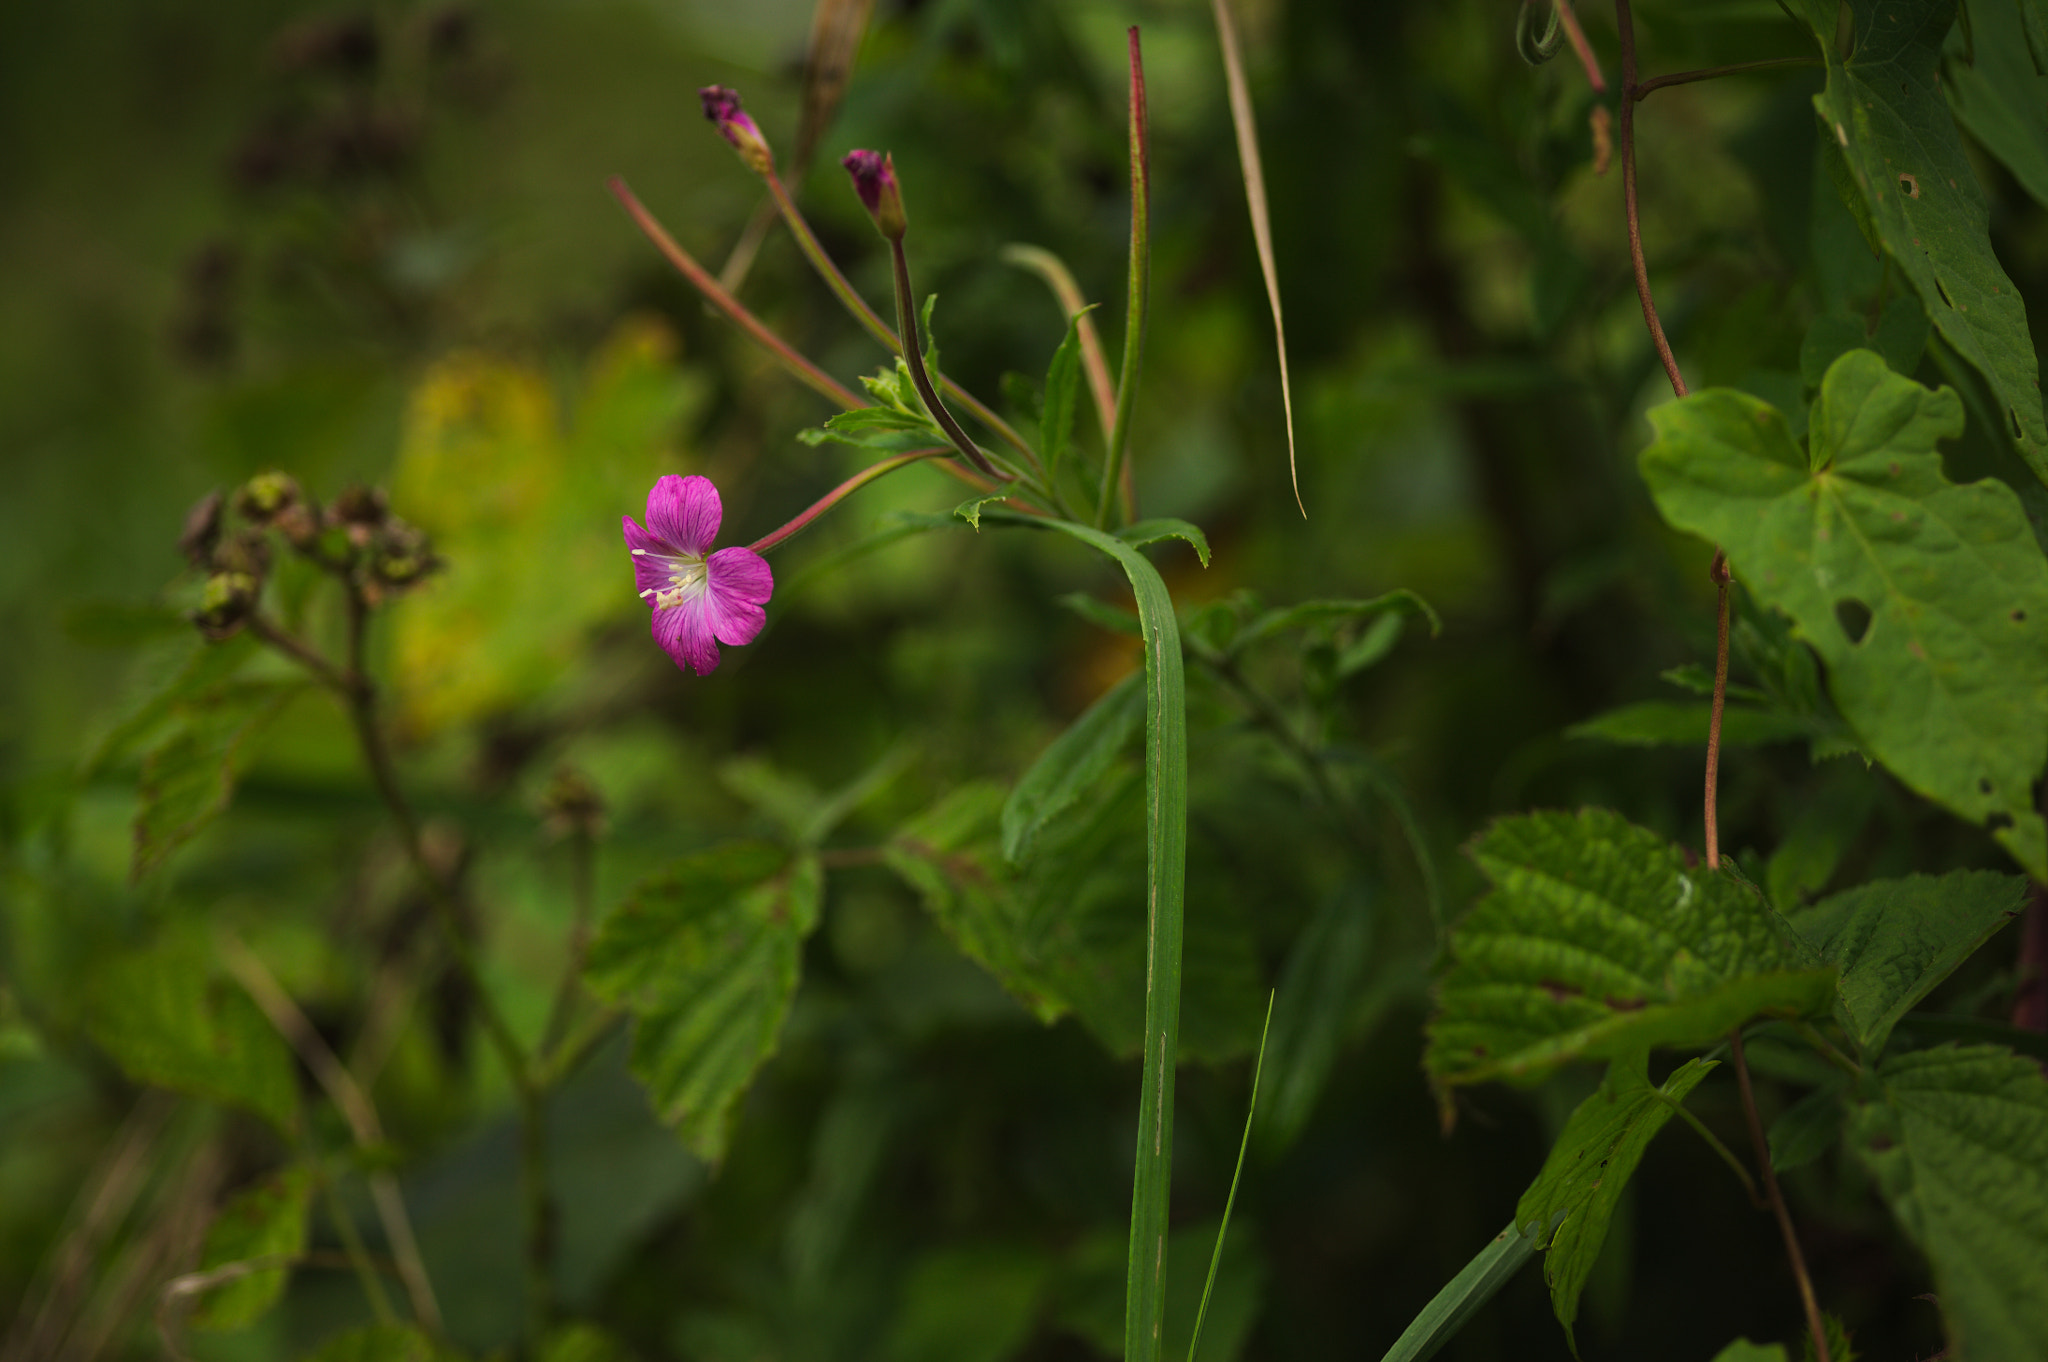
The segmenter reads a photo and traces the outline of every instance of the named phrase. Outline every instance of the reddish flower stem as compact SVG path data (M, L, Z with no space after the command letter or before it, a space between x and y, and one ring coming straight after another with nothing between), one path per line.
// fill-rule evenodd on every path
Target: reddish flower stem
M1804 1310L1817 1362L1831 1362L1831 1355L1821 1314L1795 1230L1772 1167L1768 1142L1760 1120L1744 1055L1740 1026L1729 1034L1732 1062L1735 1068L1747 1123L1769 1203L1779 1226Z
M612 176L606 185L645 235L681 274L701 293L760 344L773 353L794 376L845 410L870 405L839 383L774 333L728 292L676 242L630 190L621 177Z
M911 452L881 461L853 475L782 526L747 546L756 553L766 553L805 529L822 514L854 491L894 471L930 457L949 455L956 452L948 448L933 448Z
M1607 88L1599 63L1576 16L1572 0L1553 0L1555 11L1571 45L1582 66L1591 88L1598 93L1605 93Z

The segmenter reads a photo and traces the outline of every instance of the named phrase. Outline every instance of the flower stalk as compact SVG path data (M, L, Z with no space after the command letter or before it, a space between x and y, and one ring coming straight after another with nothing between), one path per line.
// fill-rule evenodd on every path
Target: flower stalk
M1129 106L1129 157L1131 184L1131 224L1126 333L1113 426L1097 505L1096 528L1108 527L1128 446L1146 330L1149 290L1149 164L1146 92L1138 27L1128 29L1130 77ZM1126 503L1121 510L1128 517L1131 508Z

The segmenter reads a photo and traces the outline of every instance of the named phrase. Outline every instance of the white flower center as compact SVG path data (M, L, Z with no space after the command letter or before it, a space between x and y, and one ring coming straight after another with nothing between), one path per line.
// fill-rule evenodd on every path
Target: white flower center
M652 598L655 609L665 611L701 594L707 586L708 570L705 560L699 557L648 553L668 574L668 587L643 590L640 595Z

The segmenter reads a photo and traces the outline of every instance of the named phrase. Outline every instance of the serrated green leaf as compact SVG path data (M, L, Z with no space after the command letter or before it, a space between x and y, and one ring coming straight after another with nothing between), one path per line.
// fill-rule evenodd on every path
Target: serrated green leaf
M1071 440L1080 391L1081 353L1078 329L1082 318L1095 306L1091 305L1069 317L1065 335L1049 363L1045 383L1041 425L1041 453L1048 483L1056 485L1060 469Z
M218 643L208 641L188 629L191 635L180 660L160 684L145 694L98 742L80 770L83 777L90 778L100 774L171 719L176 705L202 700L228 683L262 649L260 644L245 632Z
M1648 1083L1646 1050L1614 1059L1600 1087L1572 1112L1538 1175L1518 1203L1516 1221L1527 1235L1541 1235L1545 1226L1555 1226L1545 1240L1545 1273L1556 1315L1576 1351L1574 1328L1580 1296L1598 1256L1623 1190L1655 1134L1676 1114L1677 1106L1716 1064L1695 1058L1673 1072L1660 1088Z
M179 848L203 830L228 807L244 746L304 686L283 682L239 682L220 686L169 707L173 726L166 738L145 756L141 771L132 874L137 880L158 868Z
M1173 538L1181 539L1193 547L1203 567L1207 568L1210 558L1209 546L1204 532L1187 521L1170 518L1157 518L1135 522L1116 531L1114 539L1132 547L1141 547Z
M1943 1048L1889 1056L1877 1074L1877 1094L1852 1113L1849 1138L1902 1226L1926 1253L1933 1266L1937 1296L1957 1362L1991 1362L2048 1357L2048 1085L2038 1064L1995 1047Z
M1944 479L1935 442L1962 432L1962 408L1952 389L1931 392L1888 371L1876 355L1859 349L1830 368L1813 413L1809 454L1801 455L1776 411L1740 393L1712 389L1650 411L1659 439L1641 455L1642 472L1666 520L1725 547L1731 567L1757 597L1786 615L1827 666L1830 692L1863 745L1912 788L1991 830L2029 872L2048 879L2048 841L2031 792L2048 747L2048 569L2013 490L1993 480L1958 487Z
M1839 1139L1847 1115L1844 1103L1845 1082L1838 1073L1824 1086L1808 1094L1783 1112L1773 1122L1767 1136L1772 1168L1780 1174L1811 1163Z
M235 1264L275 1258L295 1259L306 1250L309 1203L318 1178L312 1168L294 1167L238 1195L224 1207L208 1231L197 1270L205 1273ZM249 1326L269 1310L283 1294L290 1268L276 1265L230 1280L206 1293L187 1319L192 1328L227 1332Z
M1650 701L1625 705L1567 728L1564 737L1597 740L1627 746L1672 746L1703 747L1712 725L1710 704ZM1727 705L1723 713L1721 740L1724 746L1738 747L1805 740L1815 737L1815 726L1804 717L1776 711Z
M1924 875L1866 884L1821 901L1788 917L1792 926L1839 972L1837 1016L1846 1031L1868 1054L1880 1053L1893 1027L1915 1005L2023 908L2028 888L2025 878L1982 871L1957 871L1938 878Z
M981 527L980 522L983 508L993 503L999 503L1008 499L1010 493L999 491L993 493L972 498L955 507L953 514L966 522L978 532Z
M1075 803L1086 790L1106 775L1142 722L1144 702L1142 674L1133 673L1104 694L1052 742L1014 786L1002 809L1001 822L1004 859L1018 865L1027 860L1044 825Z
M2048 204L2048 78L2041 75L2029 50L2023 6L2015 0L1965 0L1973 40L1966 51L1960 26L1951 32L1943 54L1944 85L1957 121L1988 151L2006 166L2037 203Z
M190 930L169 932L151 946L112 957L96 966L88 986L87 1027L93 1039L132 1079L251 1110L286 1132L296 1120L297 1096L293 1059L284 1041L241 987L218 970L203 938Z
M1513 1223L1494 1237L1423 1309L1384 1356L1381 1362L1423 1362L1437 1353L1468 1321L1472 1315L1497 1293L1537 1252L1538 1237L1526 1235Z
M1291 630L1323 627L1387 615L1406 615L1427 620L1433 637L1441 631L1441 621L1434 609L1416 593L1402 588L1374 598L1361 600L1319 600L1302 602L1266 613L1245 627L1236 643L1241 648Z
M1840 151L1880 242L1920 296L1936 328L1994 387L2020 452L2037 475L2048 481L2048 422L2044 419L2037 364L2022 298L1991 250L1988 209L1937 77L1942 44L1954 20L1957 0L1899 0L1843 6L1835 0L1797 0L1827 63L1827 87L1813 99L1824 129ZM1838 19L1846 14L1854 25L1846 52L1837 41Z
M449 1345L437 1341L413 1325L373 1324L344 1331L329 1338L319 1349L303 1358L301 1362L460 1362L464 1355Z
M1728 875L1688 867L1679 848L1605 810L1588 809L1578 814L1542 813L1499 820L1474 842L1470 853L1494 887L1450 934L1451 967L1439 982L1425 1065L1438 1089L1498 1078L1531 1079L1575 1058L1614 1058L1659 1045L1708 1045L1732 1027L1763 1011L1797 1016L1826 1010L1833 998L1832 972L1807 969L1758 896Z
M675 1126L690 1149L709 1162L719 1162L727 1149L738 1101L775 1048L798 983L801 945L816 925L822 896L822 872L816 858L757 843L736 843L688 857L636 887L593 938L583 976L595 994L632 1012L637 1022L630 1064L663 1121Z

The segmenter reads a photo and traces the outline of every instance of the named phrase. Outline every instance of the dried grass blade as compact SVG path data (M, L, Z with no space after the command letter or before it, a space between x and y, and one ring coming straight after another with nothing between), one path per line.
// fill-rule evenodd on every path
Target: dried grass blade
M1274 321L1289 452L1290 481L1301 514L1307 516L1299 485L1290 375L1282 309L1256 125L1233 18L1226 0L1211 0L1224 62L1228 92L1255 243Z

